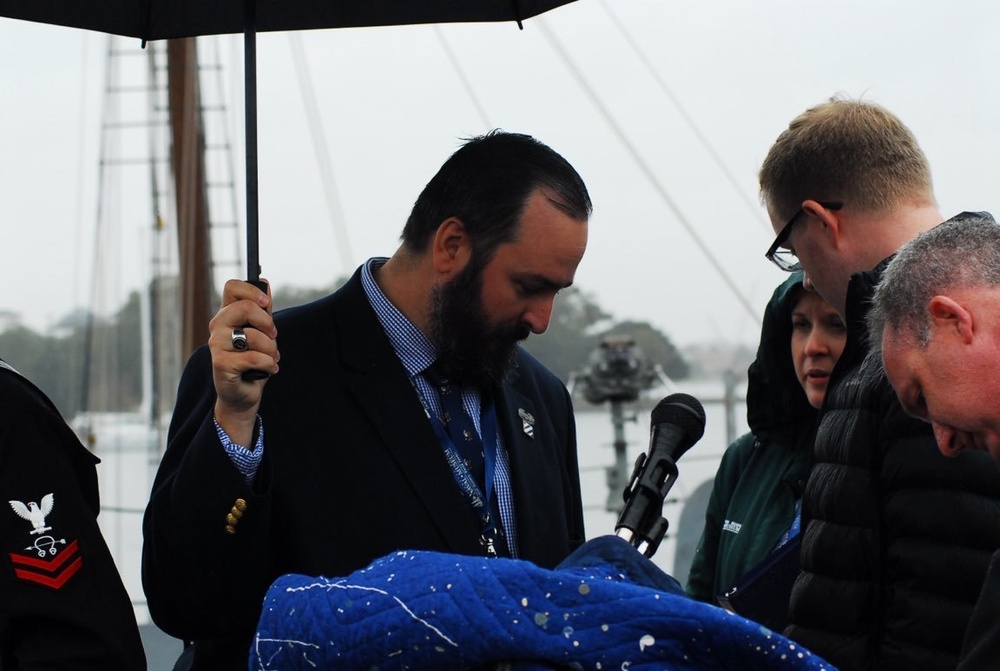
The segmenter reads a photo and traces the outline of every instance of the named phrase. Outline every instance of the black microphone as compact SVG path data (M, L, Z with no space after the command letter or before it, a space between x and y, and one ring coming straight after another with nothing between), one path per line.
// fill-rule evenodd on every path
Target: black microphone
M702 404L694 396L678 393L669 395L657 404L651 414L651 433L648 453L640 454L636 460L633 472L623 495L626 504L615 527L616 534L651 558L667 530L668 522L662 516L662 507L667 493L677 479L677 460L703 436L706 419Z

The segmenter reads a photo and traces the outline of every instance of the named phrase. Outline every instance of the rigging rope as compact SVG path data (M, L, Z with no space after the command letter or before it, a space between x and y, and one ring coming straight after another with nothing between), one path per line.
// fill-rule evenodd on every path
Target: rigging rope
M447 57L455 71L465 91L468 98L473 104L485 128L492 128L493 124L491 123L484 107L475 92L470 81L450 45L445 38L444 33L438 24L433 24L434 31L444 50Z
M667 85L650 60L640 48L638 44L615 13L611 9L609 3L604 0L602 5L631 48L678 112L683 120L726 178L734 190L748 207L755 219L764 225L767 231L771 232L771 223L764 218L760 204L752 201L747 195L734 175L697 125L694 120L681 103L679 99Z
M354 268L354 257L351 249L347 227L336 184L334 172L310 74L302 45L301 37L298 32L290 32L289 40L301 91L309 128L313 138L312 144L315 150L320 175L321 187L325 195L328 211L334 230L335 237L339 240L338 248L342 274L350 274Z
M761 316L758 311L741 291L735 281L715 257L708 245L702 238L657 178L653 170L630 141L624 131L584 77L568 53L549 27L544 17L536 17L535 23L540 26L543 34L583 90L600 113L641 170L703 254L712 268L722 280L756 324L761 324Z

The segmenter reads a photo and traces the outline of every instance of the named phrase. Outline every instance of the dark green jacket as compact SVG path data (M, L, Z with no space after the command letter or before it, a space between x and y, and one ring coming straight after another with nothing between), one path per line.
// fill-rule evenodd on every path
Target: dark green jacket
M776 289L765 311L757 358L748 369L747 407L750 432L733 442L724 454L716 476L706 515L706 524L690 570L686 591L693 597L716 604L716 596L727 589L774 550L793 522L796 500L800 497L809 470L811 441L817 412L809 404L795 375L791 357L791 309L801 289L801 274L795 274Z

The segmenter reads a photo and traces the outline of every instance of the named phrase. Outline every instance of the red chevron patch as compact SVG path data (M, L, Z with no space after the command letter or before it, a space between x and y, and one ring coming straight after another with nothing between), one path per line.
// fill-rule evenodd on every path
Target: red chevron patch
M57 590L64 586L82 567L82 556L79 552L78 543L76 539L49 561L31 556L9 553L12 562L15 566L15 574L17 578L37 583Z

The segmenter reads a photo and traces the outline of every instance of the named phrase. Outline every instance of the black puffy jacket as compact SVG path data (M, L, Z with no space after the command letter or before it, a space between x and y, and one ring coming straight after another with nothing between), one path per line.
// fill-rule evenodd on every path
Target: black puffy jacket
M1000 469L987 452L967 451L952 459L939 453L929 424L906 416L885 376L863 366L867 351L864 317L883 264L873 271L852 276L847 299L848 343L832 375L819 422L812 468L803 497L802 571L792 592L787 635L842 669L954 669L966 627L993 552L1000 546Z

